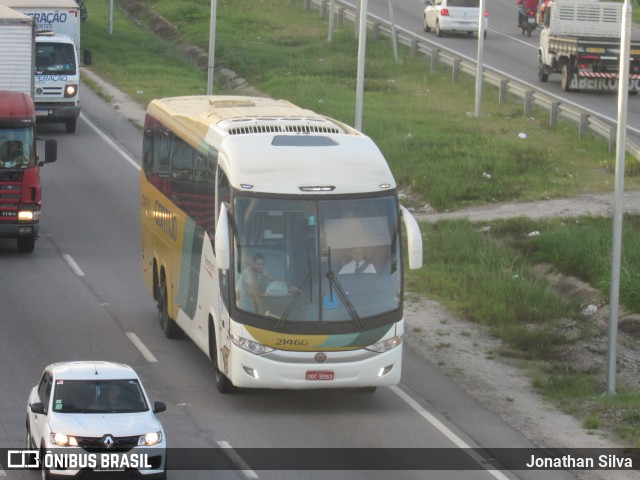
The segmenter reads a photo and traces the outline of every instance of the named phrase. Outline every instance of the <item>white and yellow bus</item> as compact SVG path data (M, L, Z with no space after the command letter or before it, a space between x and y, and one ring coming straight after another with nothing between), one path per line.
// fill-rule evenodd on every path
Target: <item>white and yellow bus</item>
M411 269L422 266L422 240L418 226L411 214L399 204L395 181L383 156L371 139L345 124L281 100L230 96L189 96L154 100L149 104L145 122L141 187L141 231L144 280L158 307L161 326L168 338L185 334L211 358L215 369L217 389L226 394L236 387L293 389L351 387L373 392L377 386L398 384L401 377L403 323L402 222L407 230L408 262ZM345 268L356 248L365 266Z

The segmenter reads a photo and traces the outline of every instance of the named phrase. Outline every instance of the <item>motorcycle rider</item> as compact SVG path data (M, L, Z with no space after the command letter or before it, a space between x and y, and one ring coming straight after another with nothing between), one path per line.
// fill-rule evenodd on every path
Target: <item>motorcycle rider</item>
M524 19L530 10L536 12L537 17L538 4L538 0L517 0L517 3L522 7L518 11L518 28L522 28L523 24L523 17Z

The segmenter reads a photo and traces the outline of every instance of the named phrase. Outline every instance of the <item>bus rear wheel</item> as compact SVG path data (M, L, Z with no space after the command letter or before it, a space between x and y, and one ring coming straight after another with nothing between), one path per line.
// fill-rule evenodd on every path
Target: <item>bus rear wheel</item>
M159 321L166 337L172 339L180 338L181 331L177 324L168 316L168 310L167 289L166 284L162 282L159 289L160 293L158 303Z

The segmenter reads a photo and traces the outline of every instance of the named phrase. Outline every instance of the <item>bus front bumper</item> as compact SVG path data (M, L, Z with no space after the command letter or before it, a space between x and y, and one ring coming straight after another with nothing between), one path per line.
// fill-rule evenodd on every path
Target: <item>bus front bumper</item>
M296 352L278 351L263 355L256 355L232 345L229 361L229 371L227 375L235 386L243 388L310 389L365 387L398 385L401 377L402 345L383 353L377 353L362 349L353 351L324 352L326 360L320 363L315 360L316 352Z

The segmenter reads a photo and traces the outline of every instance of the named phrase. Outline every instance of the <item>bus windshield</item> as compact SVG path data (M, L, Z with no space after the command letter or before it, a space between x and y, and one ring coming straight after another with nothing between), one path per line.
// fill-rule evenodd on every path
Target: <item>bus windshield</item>
M0 169L21 169L36 166L36 156L33 148L34 144L34 129L30 127L28 128L7 128L0 130Z
M235 196L233 204L234 230L234 264L232 281L235 286L235 305L242 313L250 313L255 317L272 319L277 328L300 322L351 322L361 328L367 326L368 319L399 311L401 296L401 273L398 209L396 195L363 198L302 200L251 196Z

